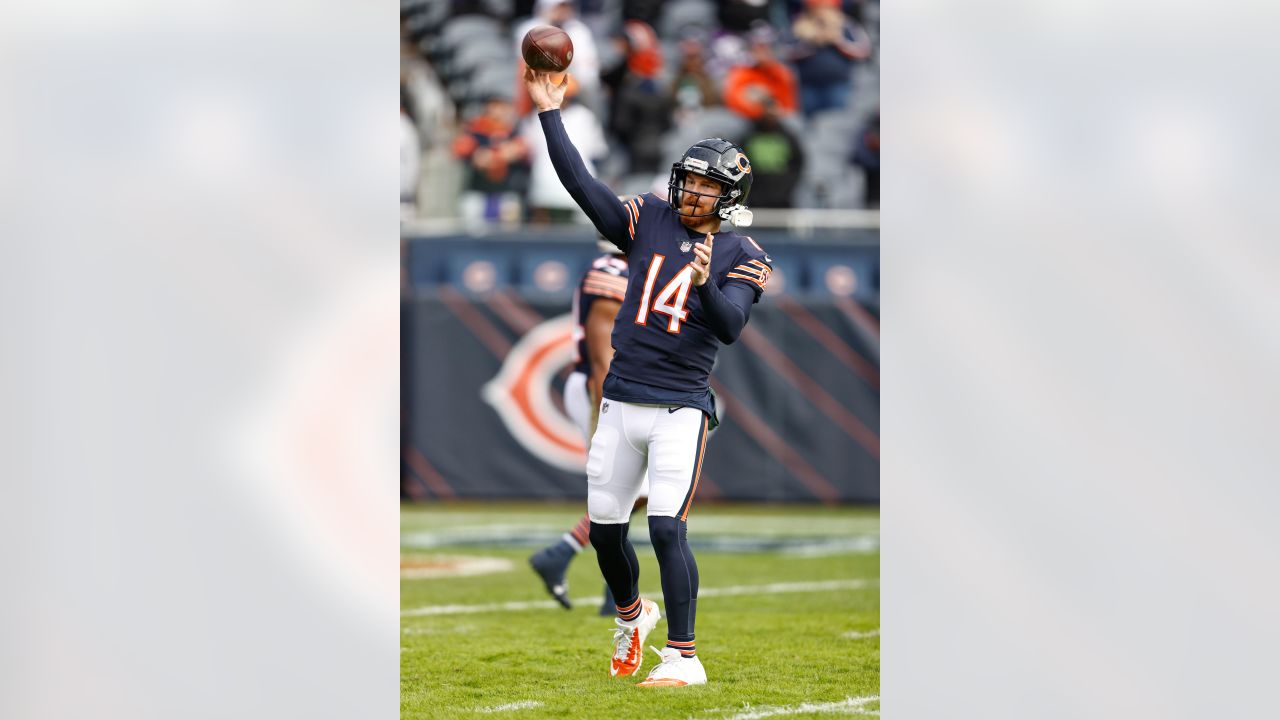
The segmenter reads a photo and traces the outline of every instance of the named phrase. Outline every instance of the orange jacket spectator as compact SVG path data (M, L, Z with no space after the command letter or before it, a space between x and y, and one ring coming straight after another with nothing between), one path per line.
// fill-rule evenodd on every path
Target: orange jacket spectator
M751 46L752 64L737 66L730 70L725 79L724 102L727 107L750 120L760 119L768 106L773 106L780 115L792 115L798 107L798 87L795 75L789 67L777 59L773 52L771 43L759 38L753 38Z

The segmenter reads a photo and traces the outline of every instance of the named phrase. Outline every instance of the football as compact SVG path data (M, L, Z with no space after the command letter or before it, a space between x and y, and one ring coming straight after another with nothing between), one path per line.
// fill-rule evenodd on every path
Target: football
M547 25L540 25L531 29L524 37L521 44L521 52L526 64L535 70L550 72L563 72L571 63L573 56L573 45L568 35L562 29Z

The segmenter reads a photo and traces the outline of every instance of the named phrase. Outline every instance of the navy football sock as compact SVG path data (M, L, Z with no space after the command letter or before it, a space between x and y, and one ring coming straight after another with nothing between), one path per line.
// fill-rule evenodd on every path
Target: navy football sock
M640 607L638 588L639 564L633 548L628 539L629 523L613 524L599 524L591 522L589 536L596 553L601 572L613 595L621 617L627 621L639 616Z
M687 657L694 653L694 631L698 582L698 570L692 553L687 543L687 524L674 517L650 516L649 521L650 537L659 563L668 627L669 646L679 648Z

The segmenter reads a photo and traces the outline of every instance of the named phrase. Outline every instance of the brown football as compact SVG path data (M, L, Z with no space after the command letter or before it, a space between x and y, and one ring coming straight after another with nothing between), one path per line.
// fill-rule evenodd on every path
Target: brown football
M531 29L524 37L521 44L521 52L526 64L536 70L550 72L563 72L571 63L573 56L573 45L568 35L562 29L547 25L540 25Z

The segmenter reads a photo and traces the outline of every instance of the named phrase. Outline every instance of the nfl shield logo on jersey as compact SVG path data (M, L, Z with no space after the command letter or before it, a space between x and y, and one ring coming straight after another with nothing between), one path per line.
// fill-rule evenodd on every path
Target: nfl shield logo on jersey
M682 253L688 253L692 246L691 242L686 240L680 244L680 249Z

